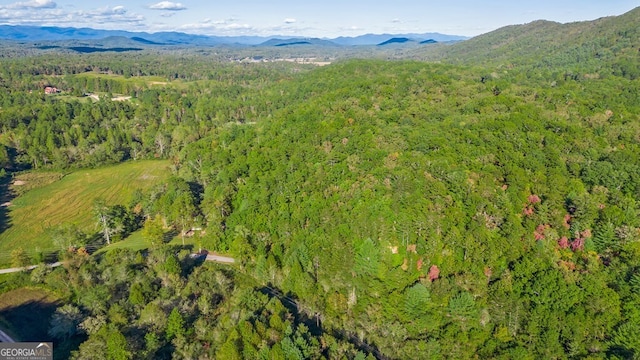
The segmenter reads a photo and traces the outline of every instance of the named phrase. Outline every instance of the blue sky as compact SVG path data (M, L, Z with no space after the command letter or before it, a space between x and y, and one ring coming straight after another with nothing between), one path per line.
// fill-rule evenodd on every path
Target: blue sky
M269 1L247 0L222 1L214 0L147 1L143 0L91 0L79 1L57 0L0 0L0 24L48 25L155 32L160 31L180 31L190 33L213 35L294 35L321 37L354 36L367 33L413 33L436 32L450 34L472 36L488 32L506 25L519 24L541 19L563 22L590 20L605 16L622 14L640 5L640 0L539 0L535 1L501 0L368 0L337 0L309 1L275 0Z

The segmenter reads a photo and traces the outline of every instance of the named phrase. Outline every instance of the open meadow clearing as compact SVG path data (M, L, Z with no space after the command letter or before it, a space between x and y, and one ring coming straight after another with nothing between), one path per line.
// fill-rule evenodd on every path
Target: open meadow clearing
M167 177L169 173L167 161L138 161L96 169L80 170L67 174L58 180L43 186L32 189L12 200L9 206L9 221L8 228L0 234L0 263L8 263L11 250L21 246L30 254L40 251L55 250L48 232L50 228L69 223L75 224L85 232L97 232L92 206L95 199L102 198L108 205L127 204L136 189L144 190L151 187ZM24 186L29 186L28 182L20 179L28 177L28 174L16 175L16 180Z

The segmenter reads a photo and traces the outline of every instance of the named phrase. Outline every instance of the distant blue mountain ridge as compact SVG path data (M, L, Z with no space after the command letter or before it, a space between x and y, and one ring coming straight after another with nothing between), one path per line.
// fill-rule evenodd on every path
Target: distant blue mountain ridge
M105 30L88 28L23 26L0 25L0 39L24 42L45 41L80 40L97 40L112 37L125 37L143 45L183 45L208 46L229 44L248 45L278 46L312 44L352 46L357 45L378 45L393 39L405 38L417 43L452 42L466 40L468 37L436 33L414 34L368 34L352 37L345 37L314 39L299 37L271 36L211 36L191 34L179 32L159 32L155 33L139 32L133 32L121 30Z

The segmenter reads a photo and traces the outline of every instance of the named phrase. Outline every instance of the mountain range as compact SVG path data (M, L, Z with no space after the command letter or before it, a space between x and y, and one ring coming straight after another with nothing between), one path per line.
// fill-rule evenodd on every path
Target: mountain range
M126 51L159 46L228 46L276 48L348 49L355 46L368 46L389 47L396 51L395 56L426 60L434 60L461 63L489 63L510 64L539 63L552 68L569 62L582 63L602 63L606 60L616 59L623 73L640 73L637 55L640 48L640 6L622 15L565 24L550 21L540 20L520 25L511 25L471 38L437 33L381 34L367 34L353 37L317 38L274 36L210 36L173 32L163 32L151 33L79 28L22 26L0 25L0 39L18 44L25 43L40 49L62 48L83 52L104 51ZM452 43L452 46L419 46L434 43Z
M124 37L145 45L191 45L202 46L227 45L263 45L284 46L283 44L300 42L296 45L301 45L307 42L315 44L343 46L366 45L377 45L395 38L406 38L418 43L427 40L438 42L454 42L468 39L462 36L435 33L413 34L367 34L354 37L346 37L315 39L311 42L308 38L296 37L270 36L266 37L258 36L210 36L190 34L179 32L158 32L154 33L138 32L132 32L120 30L105 30L86 28L24 26L0 25L0 39L24 42L46 41L81 40L97 40L112 37Z

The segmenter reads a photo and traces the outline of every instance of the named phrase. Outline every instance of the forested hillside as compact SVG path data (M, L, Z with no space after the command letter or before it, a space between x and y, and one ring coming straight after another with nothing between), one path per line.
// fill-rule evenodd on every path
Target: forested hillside
M559 47L607 55L583 62L547 44L549 57L529 58L521 46L497 47L490 60L449 58L449 64L418 61L346 60L324 67L287 63L231 64L194 53L136 57L83 55L54 62L44 57L5 59L1 63L0 152L6 183L23 173L71 172L146 159L169 159L168 178L95 215L104 221L94 233L54 232L70 238L59 255L65 266L6 276L0 290L33 285L62 299L46 330L61 358L90 359L169 358L332 359L600 358L631 359L640 357L640 100L640 83L630 70L640 63L631 25L638 10L619 17L599 20L589 25L536 23L516 28L517 37L507 29L486 36L515 44L552 27L578 28L584 41L559 37ZM130 232L140 230L149 248L142 251L120 249L92 254L88 245L111 240L105 234L119 226ZM234 256L236 265L209 264L189 254L200 247ZM173 236L198 229L194 247L164 244ZM450 47L451 52L488 41L480 38ZM11 257L19 265L30 261L28 251ZM44 94L45 85L63 90L59 93ZM11 227L12 206L3 207ZM60 223L58 229L74 229L71 224Z
M598 348L610 349L616 326L626 321L621 306L631 300L613 292L631 278L637 262L638 159L637 155L638 107L637 83L618 78L596 81L568 81L554 88L511 73L483 84L479 75L455 68L414 63L400 64L354 62L311 73L285 95L302 97L303 104L285 109L273 120L254 127L237 127L217 144L213 139L201 141L212 148L210 160L217 178L205 188L205 201L225 207L209 215L227 234L221 245L236 252L258 277L299 296L327 316L326 325L355 330L400 359L431 351L463 358L478 354L493 356L504 351L513 355L520 351L540 357L560 356L569 348L584 356ZM614 99L607 94L622 89ZM596 325L605 333L591 332Z
M552 70L565 67L571 67L581 72L602 73L611 73L631 79L640 78L640 70L637 51L640 47L640 31L637 25L640 21L640 7L620 16L600 18L596 20L563 24L546 21L536 21L528 24L508 26L451 46L417 49L412 51L414 57L425 59L438 59L448 62L471 64L480 64L507 67L526 65L534 69Z

